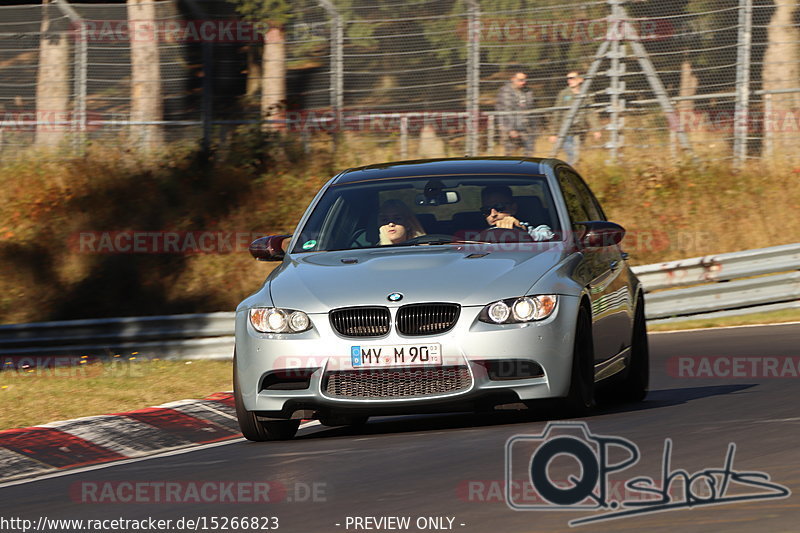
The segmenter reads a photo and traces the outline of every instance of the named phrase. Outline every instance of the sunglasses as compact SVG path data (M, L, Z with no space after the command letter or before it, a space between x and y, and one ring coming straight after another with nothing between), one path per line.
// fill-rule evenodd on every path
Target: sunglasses
M394 223L396 225L405 225L405 218L401 215L385 215L381 214L383 215L379 215L378 220L380 226L387 225L390 223Z
M521 79L517 78L516 80L515 78L515 81L523 83L526 83L527 81L527 79Z
M484 216L489 216L493 210L499 213L506 213L509 206L509 204L505 203L496 203L489 206L482 206L480 209L480 213Z
M578 76L567 76L568 81L570 79L578 79Z

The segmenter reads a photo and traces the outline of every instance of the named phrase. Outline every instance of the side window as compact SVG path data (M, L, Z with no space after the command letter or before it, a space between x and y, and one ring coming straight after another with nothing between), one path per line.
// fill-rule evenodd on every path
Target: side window
M607 220L596 198L584 181L581 177L573 173L569 173L576 184L576 186L584 201L590 214L594 213L592 220Z
M570 174L561 169L558 174L558 181L564 197L571 223L573 224L577 222L591 220L591 218L588 213L573 182L570 178Z
M580 177L564 168L559 171L559 181L564 191L565 197L572 222L594 220L606 220L596 200L591 192ZM576 215L582 216L584 218L574 218L573 215L573 209ZM577 204L574 207L569 204Z

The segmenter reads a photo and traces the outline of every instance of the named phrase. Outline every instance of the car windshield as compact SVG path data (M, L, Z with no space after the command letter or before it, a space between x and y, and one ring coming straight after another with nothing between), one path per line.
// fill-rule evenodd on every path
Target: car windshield
M473 242L498 242L497 234L502 232L503 243L556 240L560 234L560 227L551 192L544 176L495 176L445 176L381 179L335 184L326 191L301 229L292 253L358 249L388 246L410 246ZM506 217L514 217L515 221L497 222Z

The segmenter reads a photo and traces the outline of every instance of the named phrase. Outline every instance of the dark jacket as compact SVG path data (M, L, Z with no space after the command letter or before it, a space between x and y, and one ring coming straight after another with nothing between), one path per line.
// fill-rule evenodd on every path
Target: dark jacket
M501 87L498 93L495 107L497 111L511 111L518 112L534 109L534 97L531 91L523 89L516 89L510 81ZM498 122L500 129L505 132L513 130L534 133L538 125L536 117L532 114L516 113L515 114L499 115Z
M590 131L599 131L600 125L595 108L587 107L593 104L594 100L591 94L587 94L583 101L571 126L568 132L569 135L584 134ZM565 106L571 106L574 100L578 95L572 92L571 88L565 87L557 96L554 106L558 107ZM565 117L568 113L570 109L560 110L555 112L551 126L552 134L557 134Z

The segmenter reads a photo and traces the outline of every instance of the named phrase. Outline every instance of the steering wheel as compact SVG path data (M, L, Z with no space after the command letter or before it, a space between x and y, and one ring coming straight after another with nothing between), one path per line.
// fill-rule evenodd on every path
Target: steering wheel
M367 229L359 229L354 232L351 236L349 246L351 248L361 248L365 246L366 238L364 243L360 239L365 236Z
M453 235L445 234L427 234L425 235L419 236L402 242L402 244L423 244L445 240L453 240Z
M485 240L489 242L535 242L526 229L518 227L508 228L503 228L496 226L492 226L480 232L475 240ZM517 240L498 239L498 232L505 232Z

